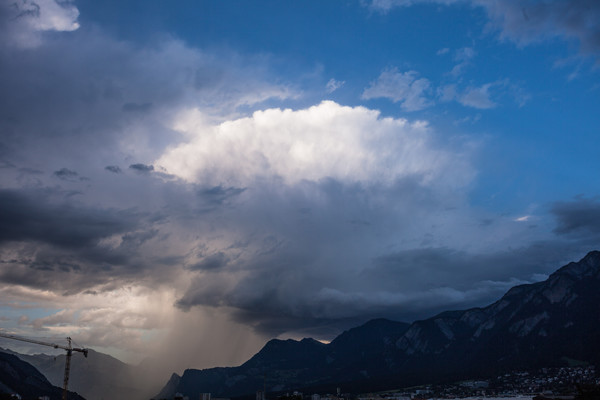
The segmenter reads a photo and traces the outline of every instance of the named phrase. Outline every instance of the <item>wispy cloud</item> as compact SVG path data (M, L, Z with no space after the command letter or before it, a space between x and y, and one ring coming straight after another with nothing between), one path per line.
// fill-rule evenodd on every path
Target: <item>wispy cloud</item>
M454 56L454 61L458 63L454 66L450 72L450 76L457 77L463 73L466 68L470 65L472 59L475 57L476 53L472 47L466 47L456 50Z
M345 83L345 81L338 81L332 78L327 82L326 87L327 93L332 93L343 86Z
M569 40L576 40L579 44L581 54L592 54L596 57L600 57L600 3L592 0L539 2L535 0L523 0L519 1L507 0L494 1L480 0L372 0L369 5L372 9L386 13L396 7L408 7L418 3L452 5L450 4L470 3L485 10L489 19L488 30L500 30L500 38L512 41L521 46L559 37Z
M140 163L135 163L137 164L131 164L128 168L139 173L141 173L146 174L154 171L154 166L152 165L148 165Z
M415 71L400 72L397 68L390 68L383 71L375 81L371 82L370 86L363 91L362 99L386 98L395 102L399 102L402 108L407 111L419 111L432 105L429 95L431 91L431 84L429 80L425 78L419 78L419 74Z
M404 7L411 6L414 4L422 3L445 4L450 4L462 1L464 0L371 0L370 7L381 12L387 12L396 7Z
M108 165L110 166L106 166L105 169L106 170L113 173L117 174L122 173L121 167L113 165Z
M488 83L481 86L470 86L460 91L459 90L456 84L452 84L444 86L438 89L438 97L442 102L456 101L465 106L480 109L488 109L496 107L498 105L491 98L492 95L491 90L497 83Z
M66 168L61 168L61 169L54 172L53 175L62 180L66 180L67 181L76 179L79 175L77 172Z
M448 84L437 89L437 96L440 101L445 102L456 101L464 106L479 109L490 109L498 107L501 103L500 100L508 101L516 103L519 107L523 106L529 101L531 97L523 88L507 79L504 79L477 86L473 85L462 87L458 84Z
M467 87L464 92L457 97L457 101L463 105L475 108L482 109L487 109L496 107L498 105L493 101L491 99L491 95L490 90L494 85L494 83L489 83L478 87Z

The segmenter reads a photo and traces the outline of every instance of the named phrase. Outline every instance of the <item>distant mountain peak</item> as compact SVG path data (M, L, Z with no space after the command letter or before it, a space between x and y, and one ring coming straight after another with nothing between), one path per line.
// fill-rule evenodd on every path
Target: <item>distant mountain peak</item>
M312 343L320 345L321 345L325 344L315 339L311 338L304 338L300 341L306 343Z
M181 381L181 377L177 374L173 373L165 386L154 398L158 399L171 398L172 394L176 392L177 387Z

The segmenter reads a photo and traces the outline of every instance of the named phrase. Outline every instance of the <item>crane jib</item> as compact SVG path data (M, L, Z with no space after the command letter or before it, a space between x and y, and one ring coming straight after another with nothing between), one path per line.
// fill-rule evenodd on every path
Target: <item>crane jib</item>
M68 389L68 383L70 371L71 356L73 351L80 352L87 358L89 349L83 348L73 348L71 344L72 340L70 337L66 337L68 344L67 346L63 346L58 344L45 342L37 340L20 337L19 336L0 333L0 337L12 339L25 342L47 346L52 347L56 349L60 348L66 350L65 370L63 384L63 394L62 399L67 400Z

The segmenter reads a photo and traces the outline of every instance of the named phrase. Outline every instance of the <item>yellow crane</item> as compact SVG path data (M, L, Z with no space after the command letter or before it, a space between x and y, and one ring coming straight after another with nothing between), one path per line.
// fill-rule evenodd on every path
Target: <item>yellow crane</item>
M70 366L71 358L73 351L80 352L87 358L88 353L88 349L82 348L72 348L72 339L69 337L66 338L68 343L67 346L31 339L20 337L15 335L5 334L0 332L0 337L2 337L21 341L36 344L52 347L58 349L58 348L66 350L65 370L64 375L63 388L63 392L62 399L67 400L68 387L68 383L70 372Z

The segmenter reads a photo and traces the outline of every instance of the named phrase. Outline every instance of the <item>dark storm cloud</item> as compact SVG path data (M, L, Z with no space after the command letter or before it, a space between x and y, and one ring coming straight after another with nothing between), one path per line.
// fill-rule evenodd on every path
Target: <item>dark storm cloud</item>
M43 261L35 261L29 264L29 267L32 269L42 271L52 271L59 270L63 272L80 271L82 270L81 266L75 263L69 262L60 261L60 260L53 262L46 260Z
M114 285L115 281L126 281L125 277L115 276L114 272L103 265L98 265L92 268L69 254L54 254L46 253L46 249L37 247L35 257L24 256L17 259L0 261L0 281L4 284L11 284L40 289L66 295L78 293L90 288L102 289Z
M29 8L21 8L19 2L12 2L5 0L0 0L0 37L2 42L9 42L10 35L20 32L15 28L15 21L27 16L35 18L35 17L39 17L39 5L33 2L29 3Z
M554 231L560 235L591 236L597 238L600 233L600 199L596 198L589 199L583 198L579 198L575 200L567 202L557 202L551 207L551 211L555 216L557 220L557 226Z
M452 287L461 291L485 281L503 281L510 277L522 280L530 280L532 275L549 273L561 266L561 262L567 262L579 256L581 252L585 252L585 248L575 249L571 246L554 241L538 242L528 246L482 254L475 254L448 248L425 248L408 250L381 256L374 259L372 267L362 272L362 280L376 280L382 288L386 288L391 291L398 290L406 290L410 282L421 282L433 279L427 277L434 277L437 281L446 283Z
M78 177L78 173L72 170L70 170L66 168L61 168L61 169L54 172L53 175L62 180L70 181L74 180Z
M14 168L17 166L12 163L4 160L0 160L0 169L5 169ZM2 145L0 142L0 147L1 149Z
M21 172L27 174L35 175L39 175L43 174L43 171L40 171L42 170L26 167L22 168L19 168L19 172Z
M151 239L157 236L159 231L156 229L150 229L148 230L139 232L129 233L122 236L121 241L121 247L128 248L131 250L134 250Z
M151 256L143 253L142 245L156 236L156 231L141 231L123 235L121 243L114 247L106 247L100 243L88 244L84 246L66 248L52 243L38 241L32 242L11 242L0 246L0 282L45 290L61 294L74 294L92 290L98 292L115 290L129 284L135 284L144 281L146 285L160 284L166 277L159 269L177 265L182 259Z
M139 173L149 173L155 170L153 165L149 165L138 163L135 164L131 164L128 169L131 169Z
M0 165L55 165L69 161L73 164L101 168L119 161L100 160L93 154L123 154L126 160L154 160L175 139L171 125L176 114L183 109L205 106L212 107L226 113L243 104L253 104L272 97L285 97L288 89L267 83L272 81L269 69L249 66L239 60L225 59L208 55L197 49L186 47L181 41L166 39L148 48L119 40L90 27L59 35L46 35L43 44L27 51L0 43L0 132ZM195 87L193 81L200 75L215 73L203 77L215 83L215 87ZM89 172L83 168L78 173L88 176Z
M559 36L576 39L580 42L581 51L585 53L594 53L600 56L600 2L593 0L547 1L542 2L535 0L504 0L495 2L477 2L486 8L490 17L495 25L501 27L503 35L521 43L526 43Z
M354 317L341 317L336 319L324 318L302 318L291 317L288 315L275 313L269 314L265 312L253 313L242 310L233 310L233 318L237 321L252 326L260 333L269 338L277 337L283 333L292 332L297 336L331 340L337 336L342 332L351 328L364 324L367 320L372 319L370 316L362 315ZM379 318L383 315L374 312L375 318Z
M112 110L119 96L111 85L102 79L94 79L91 75L81 72L99 68L104 63L92 54L82 55L91 50L86 46L77 46L80 60L74 59L68 41L54 42L26 54L18 51L4 52L0 64L0 83L4 89L0 98L0 125L8 152L12 158L19 156L30 157L44 163L48 158L61 154L63 160L75 154L83 154L91 149L110 148L114 139L120 134L125 117ZM104 49L99 51L110 58L120 51L118 47L110 48L109 44L105 43ZM87 60L92 64L96 63L96 68L86 64L83 60ZM107 77L107 81L120 81L117 77L111 80Z
M151 109L152 105L152 103L141 103L143 104L135 103L127 103L122 106L123 111L130 112L147 112Z
M193 270L213 270L220 269L225 267L229 261L228 257L222 252L218 252L217 254L210 255L205 257L199 262L187 268Z
M271 335L302 327L317 326L328 332L343 327L351 321L362 320L389 313L400 300L393 300L390 305L381 304L377 298L385 296L381 289L385 284L384 280L361 276L360 271L373 262L368 257L380 247L382 238L401 235L408 220L428 209L441 206L436 194L419 184L420 178L416 176L400 180L391 187L367 187L355 184L348 185L333 179L324 179L319 182L304 181L296 186L284 189L266 186L252 187L242 203L230 210L228 221L236 221L236 231L240 231L242 240L234 246L219 250L229 257L226 269L221 267L221 257L206 264L200 264L196 270L200 273L176 304L179 308L187 310L196 305L225 306L233 310L237 319ZM389 213L389 204L384 199L393 199L394 215ZM415 289L420 284L407 282L405 288ZM223 188L213 189L209 192L222 196ZM240 278L231 278L238 271Z
M110 166L106 166L105 169L106 170L113 173L118 174L122 173L122 171L120 167L119 166L109 165Z
M64 202L55 204L47 200L47 196L51 196L56 193L43 190L33 191L0 189L0 242L38 241L68 248L87 246L107 236L127 231L135 227L137 223L135 216L129 213L112 210L107 210L87 208L79 208Z
M253 65L235 57L210 55L170 38L148 46L123 41L90 26L60 35L37 32L27 39L44 39L26 50L9 42L9 35L27 27L5 24L7 15L12 17L9 1L0 1L0 42L0 166L6 187L42 188L67 182L71 191L4 189L0 191L0 252L2 281L44 288L76 291L85 288L101 290L104 286L117 288L134 280L147 284L170 281L175 266L194 264L185 258L189 243L176 242L171 252L170 236L178 233L177 223L196 228L198 216L214 212L243 190L238 188L218 187L200 191L165 184L171 177L145 164L131 164L129 172L152 173L162 179L137 179L117 165L132 160L154 160L179 136L170 127L182 108L213 107L224 113L274 97L283 98L288 95L288 88L272 84L272 72L264 65ZM93 177L89 184L77 186L83 175ZM34 168L56 173L31 174ZM213 85L196 85L198 79L204 79ZM193 232L192 238L205 232ZM77 167L57 169L63 165Z
M208 188L200 189L198 193L205 201L211 204L217 205L221 205L231 198L238 196L243 193L247 189L243 188L229 187L224 187L221 185Z
M0 193L0 282L37 288L71 295L89 289L108 290L137 279L155 266L162 267L163 263L152 261L152 257L141 255L141 248L148 241L157 236L158 230L146 227L145 215L134 210L122 210L95 208L83 205L65 198L65 193L52 189L28 190L12 190L2 189ZM103 243L108 238L114 238L114 244Z
M189 289L177 303L178 308L187 310L196 305L232 308L237 321L254 326L260 332L273 336L286 332L308 330L320 338L371 318L384 317L407 321L425 318L446 310L484 306L496 300L513 286L534 281L567 263L584 255L590 248L553 241L536 243L519 248L486 254L469 253L448 248L422 248L381 255L373 259L370 267L357 270L333 260L327 266L319 267L319 261L308 254L295 253L290 247L279 248L277 253L254 259L255 265L242 267L246 276L232 287L230 282L204 275L193 281ZM234 261L231 268L237 268Z
M124 174L118 179L97 179L103 174L101 169L90 185L76 196L69 196L69 192L55 188L32 190L0 190L0 281L62 293L77 293L88 290L103 291L115 289L127 284L160 285L173 280L173 275L195 271L217 269L226 265L229 256L205 247L204 251L193 250L194 240L201 241L223 210L228 208L227 200L239 190L189 187L177 181L170 182L157 179L138 179L134 176ZM129 199L130 208L121 206L128 201L117 201L114 209L88 205L87 199L112 201L113 197ZM188 271L183 270L185 266L194 266ZM94 190L101 183L100 190Z

